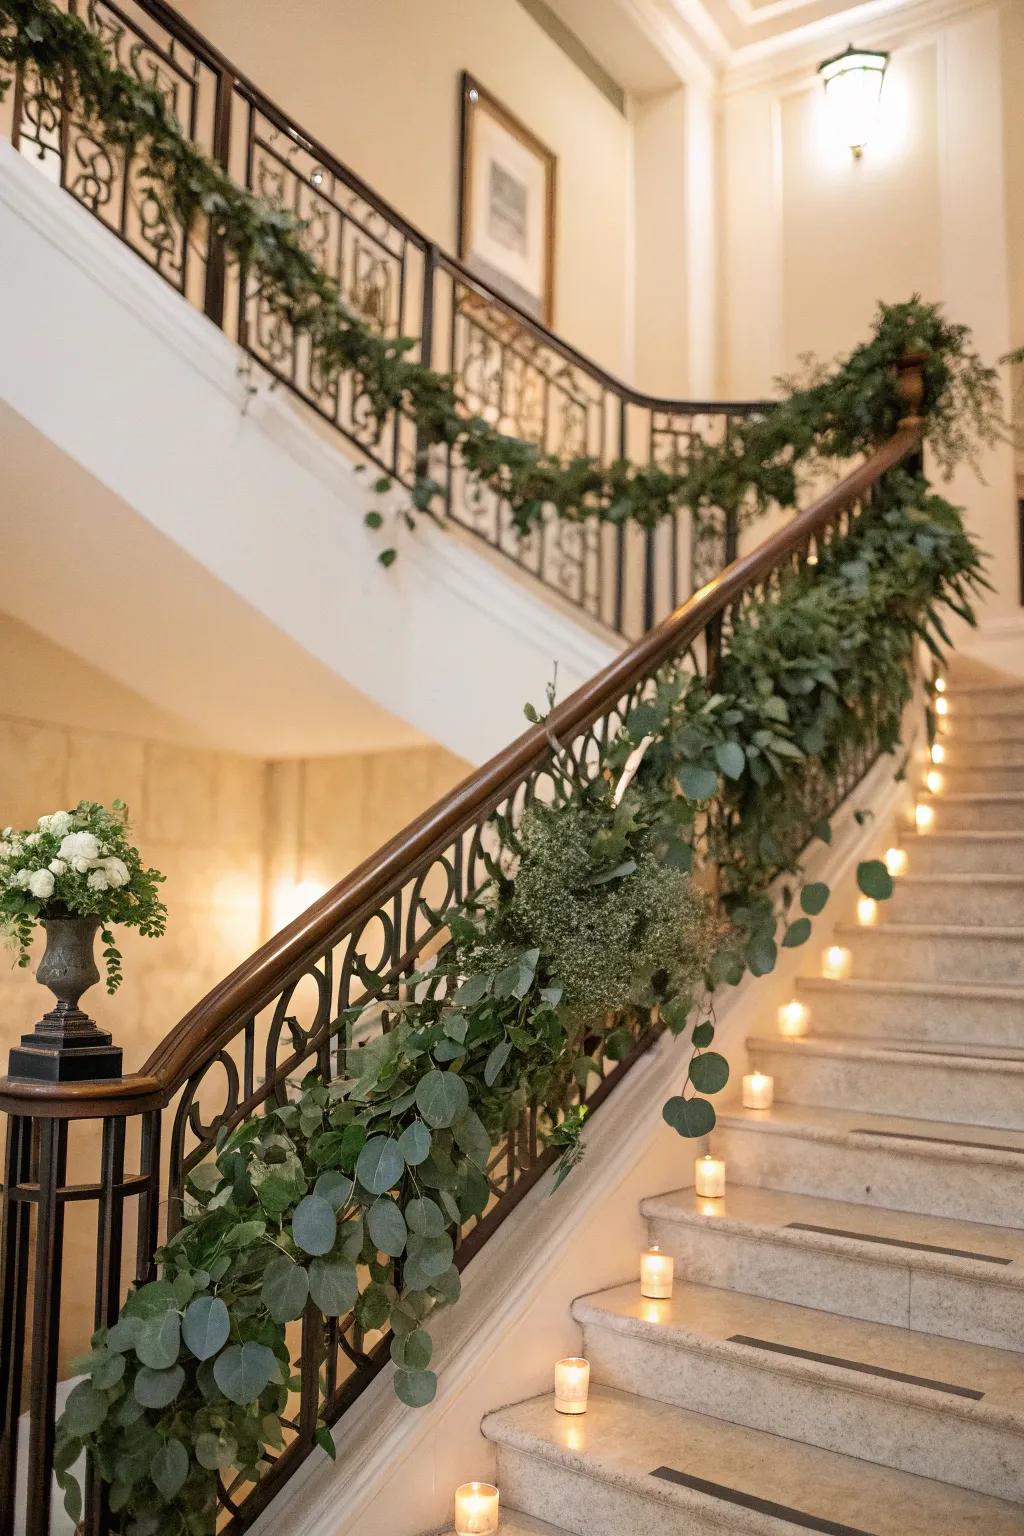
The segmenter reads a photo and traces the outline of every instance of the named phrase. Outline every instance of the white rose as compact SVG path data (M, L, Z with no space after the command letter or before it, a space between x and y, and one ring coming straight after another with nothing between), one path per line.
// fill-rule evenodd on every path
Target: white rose
M87 858L81 857L76 857L69 860L70 866L73 871L78 874L86 874L92 867L92 861Z
M104 891L109 888L109 884L107 876L103 870L95 869L88 876L87 884L90 889L97 891Z
M31 894L40 899L45 900L53 895L55 882L53 874L47 869L34 871L29 878L28 887Z
M26 834L25 841L26 846L35 846L42 841L42 834L38 832Z
M58 850L58 855L73 862L78 859L92 860L97 858L99 851L99 843L95 835L86 831L78 831L65 836Z
M14 885L21 889L28 889L31 876L31 871L24 869L17 872L14 878Z
M105 860L104 866L109 886L114 889L122 887L129 883L131 876L125 863L114 855Z
M61 875L67 872L68 867L65 861L59 858L55 858L49 862L48 869L55 875Z

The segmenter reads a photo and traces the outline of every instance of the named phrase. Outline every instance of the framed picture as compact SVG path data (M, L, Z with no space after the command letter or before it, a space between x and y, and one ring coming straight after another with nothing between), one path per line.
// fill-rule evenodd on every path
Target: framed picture
M462 76L462 115L459 226L459 255L468 268L483 281L545 325L552 325L556 170L556 156L466 71Z

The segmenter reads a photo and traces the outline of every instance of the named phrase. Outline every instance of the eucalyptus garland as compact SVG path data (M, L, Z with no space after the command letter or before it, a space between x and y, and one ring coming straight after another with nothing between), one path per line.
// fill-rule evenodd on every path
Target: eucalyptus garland
M290 332L308 338L313 369L327 390L347 374L380 428L396 412L415 424L424 451L404 516L412 524L414 511L441 516L443 489L429 475L430 446L451 449L478 493L493 492L508 504L516 527L526 533L547 515L652 527L681 509L690 509L698 537L713 531L726 508L744 522L772 504L794 505L802 472L870 450L893 431L902 412L895 367L908 352L923 352L928 442L943 468L972 457L978 444L991 443L1001 430L997 377L971 347L968 329L945 320L939 307L919 300L880 306L871 337L831 370L817 370L808 381L780 380L785 394L768 412L734 420L726 443L691 438L685 462L671 469L581 456L566 462L531 443L502 434L463 406L457 379L413 360L414 340L385 337L347 305L334 279L319 267L306 245L303 224L291 211L251 195L188 138L157 86L116 65L98 34L48 0L0 0L0 91L18 68L26 68L57 117L68 112L133 166L133 178L165 226L217 237L265 311ZM381 527L383 514L370 512L370 526ZM389 565L396 551L389 547L379 557Z
M412 1407L434 1398L430 1313L459 1299L454 1234L486 1209L491 1150L532 1107L547 1143L558 1150L557 1183L579 1162L587 1089L653 1029L687 1036L692 1049L683 1086L664 1103L664 1119L684 1137L703 1137L716 1123L710 1096L726 1086L729 1064L713 1047L717 992L775 967L779 948L804 944L830 893L825 883L804 881L800 852L810 837L830 838L815 786L867 742L894 752L912 683L915 640L942 654L945 608L972 621L971 596L985 584L980 555L957 511L912 474L892 473L854 527L749 605L734 625L714 683L679 665L663 669L606 748L596 777L584 779L568 749L552 744L552 802L532 805L517 826L495 819L486 882L461 909L442 915L450 938L434 964L408 979L409 1002L357 1006L341 1019L343 1074L332 1083L311 1072L283 1104L219 1133L213 1154L190 1170L179 1230L157 1256L157 1279L131 1291L116 1324L96 1333L58 1428L56 1465L72 1519L82 1508L73 1466L86 1448L127 1536L213 1536L220 1483L237 1502L292 1436L288 1403L298 1388L289 1333L308 1307L389 1337L396 1393ZM884 863L869 859L857 869L861 891L883 900L893 889ZM321 1424L317 1439L333 1455L331 1432Z

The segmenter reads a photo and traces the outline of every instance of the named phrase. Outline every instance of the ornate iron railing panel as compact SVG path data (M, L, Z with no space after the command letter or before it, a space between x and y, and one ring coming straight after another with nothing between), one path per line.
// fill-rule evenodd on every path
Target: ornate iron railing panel
M113 1320L130 1279L150 1276L158 1243L181 1221L187 1172L212 1151L219 1130L284 1102L296 1079L314 1065L328 1080L343 1070L345 1053L389 1025L389 1009L410 994L410 977L445 941L446 919L485 878L486 861L533 801L550 799L555 745L561 770L584 782L599 771L602 750L666 665L712 677L735 620L748 605L771 597L783 571L804 568L869 509L871 488L885 472L917 450L919 433L909 426L845 481L734 565L523 736L400 834L212 991L166 1038L138 1074L109 1082L54 1085L5 1079L0 1084L0 1109L9 1114L0 1275L0 1536L11 1536L23 1516L26 1536L49 1536L57 1384L91 1328ZM318 1419L334 1424L386 1364L388 1340L359 1328L354 1316L328 1320L310 1305L289 1339L300 1381L281 1448L269 1451L257 1483L221 1482L222 1529L240 1531L249 1525L314 1447ZM487 1171L489 1205L456 1232L457 1263L465 1265L558 1156L546 1145L544 1117L529 1109L491 1151ZM877 754L868 730L862 742L824 778L809 767L793 832L799 847L812 826L854 788ZM597 1069L586 1083L585 1101L597 1108L655 1038L657 1025L639 1011L626 1020L634 1045L623 1061L610 1061L595 1042ZM79 1250L90 1229L96 1284L85 1286L79 1259L74 1285L62 1296L71 1222ZM114 1528L98 1479L91 1478L82 1536L102 1536ZM18 1443L27 1434L27 1475L18 1476Z
M273 103L161 0L63 0L101 37L116 62L159 89L188 136L251 192L302 219L308 249L354 313L389 335L417 337L419 359L455 377L465 409L563 459L592 454L605 466L620 458L678 468L696 437L721 442L735 417L766 409L764 402L725 405L652 399L632 390L473 278L456 260L441 251ZM306 339L291 332L248 277L228 266L221 239L202 228L186 234L162 208L134 160L106 144L96 125L77 121L28 74L20 76L0 119L12 142L238 344L256 364L294 393L342 435L356 455L409 488L419 461L415 426L399 415L378 421L357 381L320 379ZM681 510L655 533L562 522L551 512L527 538L517 534L507 506L489 491L478 497L458 463L438 452L430 465L451 522L530 575L561 599L626 637L638 637L725 564L736 545L726 529L694 530L688 511Z

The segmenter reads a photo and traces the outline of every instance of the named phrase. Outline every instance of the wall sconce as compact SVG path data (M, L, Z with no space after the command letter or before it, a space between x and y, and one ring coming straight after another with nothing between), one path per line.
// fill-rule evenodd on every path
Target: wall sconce
M889 58L888 53L857 49L851 44L844 52L822 63L817 70L823 81L828 109L838 135L850 148L855 158L860 158L876 120L884 76Z

